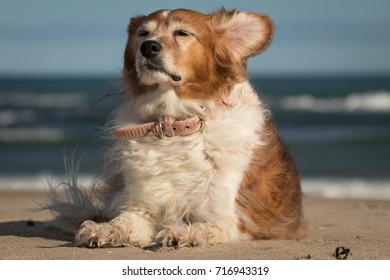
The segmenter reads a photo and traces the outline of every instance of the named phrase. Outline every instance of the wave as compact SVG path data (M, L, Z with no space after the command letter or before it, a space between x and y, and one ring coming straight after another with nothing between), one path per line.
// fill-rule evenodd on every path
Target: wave
M362 93L352 93L344 97L330 98L321 98L308 94L303 94L295 96L289 96L282 98L278 105L283 109L288 110L305 110L319 112L369 112L390 113L390 91L369 91Z
M2 128L0 131L0 141L3 142L57 142L65 140L66 134L63 130L59 129L45 128Z
M374 180L354 178L354 179L321 178L320 178L304 178L302 181L302 187L304 194L326 198L342 198L365 199L377 199L390 200L390 180Z
M298 127L281 127L280 132L283 138L289 141L306 141L324 142L340 140L353 140L366 139L374 136L377 137L387 137L390 133L390 126L383 126L379 125L375 126L347 126L339 125L341 126L336 126L320 127L316 126Z
M0 190L16 190L37 191L41 191L48 190L48 186L55 186L62 182L64 182L67 180L66 176L57 176L50 174L37 174L39 175L23 176L24 175L16 176L8 176L0 177ZM94 177L88 174L81 174L77 177L80 186L90 186L92 181Z
M2 92L0 95L0 106L10 106L18 108L78 108L88 106L88 94L82 92L66 93L11 93L13 92L6 93Z
M377 180L353 178L346 179L334 178L302 178L302 187L304 195L328 198L335 198L339 199L343 198L358 199L375 199L390 200L390 180ZM39 174L34 176L8 176L0 177L0 182L1 190L19 190L38 191L47 190L48 186L50 185L54 186L61 182L65 181L66 177L64 176L55 176L51 174ZM82 186L90 186L95 176L88 174L80 174L78 177L79 184Z
M0 126L5 126L17 124L27 124L32 123L36 120L37 116L37 115L36 111L29 109L23 109L21 110L4 110L0 111Z

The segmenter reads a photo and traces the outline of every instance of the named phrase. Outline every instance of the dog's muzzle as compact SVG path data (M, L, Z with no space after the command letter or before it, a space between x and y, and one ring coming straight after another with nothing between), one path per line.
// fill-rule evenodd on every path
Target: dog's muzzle
M181 76L179 75L174 74L170 73L167 69L165 69L161 62L162 61L157 60L156 58L160 53L162 49L162 46L158 41L154 40L147 40L141 44L140 49L141 55L148 60L147 65L146 63L146 68L153 71L157 71L162 72L170 76L172 80L176 82L181 81Z

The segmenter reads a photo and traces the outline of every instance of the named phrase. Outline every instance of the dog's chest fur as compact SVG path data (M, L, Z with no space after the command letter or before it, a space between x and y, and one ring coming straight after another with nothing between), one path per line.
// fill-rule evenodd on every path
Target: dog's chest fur
M135 105L125 104L118 113L117 120L117 126L136 124L140 117L145 118L153 114L185 115L190 111L208 114L205 129L200 133L188 136L159 139L155 137L148 137L135 140L118 140L110 153L112 159L121 158L120 171L125 177L125 186L122 192L118 195L119 205L135 208L147 209L148 213L161 224L170 224L176 221L203 222L212 220L213 213L220 213L223 208L226 213L226 223L236 222L236 214L234 210L235 197L244 173L251 159L253 149L261 144L260 137L261 130L266 110L262 109L259 99L247 82L235 86L228 104L223 105L219 104L199 105L194 101L186 102L177 98L173 92L157 96L145 96L143 100L138 100Z

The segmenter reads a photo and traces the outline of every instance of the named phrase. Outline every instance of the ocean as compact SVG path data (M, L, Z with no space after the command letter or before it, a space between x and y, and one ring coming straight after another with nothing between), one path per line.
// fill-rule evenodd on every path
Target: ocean
M337 197L390 198L390 77L284 77L252 76L251 81L261 97L271 110L284 141L288 146L295 160L306 192L322 196ZM100 137L101 129L110 118L112 113L120 104L117 94L121 93L120 83L111 77L68 78L64 77L41 77L37 78L0 78L0 189L41 189L47 187L47 181L56 180L64 176L64 158L69 160L73 157L80 160L79 174L81 179L87 180L98 173L102 159L101 149L106 141Z

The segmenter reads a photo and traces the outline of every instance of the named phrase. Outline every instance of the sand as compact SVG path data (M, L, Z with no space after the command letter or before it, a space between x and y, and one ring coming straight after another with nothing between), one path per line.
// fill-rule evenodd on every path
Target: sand
M309 225L307 236L300 240L263 240L244 242L235 242L200 248L152 248L144 249L131 247L96 249L91 249L75 247L73 243L73 237L65 235L53 229L48 229L44 222L50 220L51 214L46 211L31 211L36 208L38 203L45 203L47 199L46 195L42 192L12 191L0 191L0 259L49 260L62 260L131 259L242 259L271 259L282 260L311 259L330 260L335 259L334 253L337 247L343 246L351 249L347 259L352 260L390 260L390 201L370 200L327 199L304 196L304 212Z

